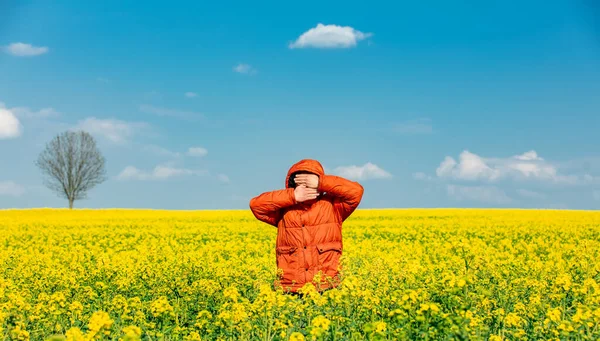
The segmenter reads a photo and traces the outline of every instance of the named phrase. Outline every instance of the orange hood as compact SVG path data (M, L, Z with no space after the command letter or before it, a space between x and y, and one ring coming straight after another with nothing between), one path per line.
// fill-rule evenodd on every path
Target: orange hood
M300 171L307 171L316 174L321 178L324 174L324 170L322 166L318 161L311 159L304 159L299 161L293 165L289 170L286 176L285 183L285 187L288 188L290 187L288 185L290 176L295 172Z

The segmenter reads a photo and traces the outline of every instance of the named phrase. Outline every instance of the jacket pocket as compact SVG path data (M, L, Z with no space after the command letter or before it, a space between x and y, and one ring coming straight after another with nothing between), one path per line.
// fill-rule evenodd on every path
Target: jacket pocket
M338 269L343 246L341 241L335 241L333 242L328 242L317 244L318 256L318 267L321 272L328 277L332 277L338 274Z
M327 242L319 244L317 246L319 253L321 254L328 251L335 251L342 252L342 242L340 241L335 241L333 242Z
M292 254L298 248L294 246L279 246L276 248L277 254Z
M297 247L293 246L278 246L276 249L276 254L278 273L278 277L282 285L283 284L292 284L294 281L298 282L297 276L299 260L298 259Z

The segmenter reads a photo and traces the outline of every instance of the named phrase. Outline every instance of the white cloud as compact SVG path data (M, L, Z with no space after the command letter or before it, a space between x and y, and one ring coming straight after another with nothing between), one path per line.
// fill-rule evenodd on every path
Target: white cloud
M341 166L334 169L333 173L339 176L354 180L380 179L391 178L392 176L391 174L372 163L369 162L361 166L352 165L350 166Z
M224 183L229 183L230 181L229 177L227 175L223 174L218 174L217 176L218 180Z
M537 192L525 189L518 189L517 192L520 196L527 198L536 199L544 199L548 197L544 194Z
M181 153L177 152L174 152L168 149L159 146L153 145L146 145L142 147L142 149L151 153L163 156L173 157L176 158L181 156Z
M28 57L40 55L47 53L49 51L48 47L37 47L29 44L18 42L17 43L13 43L9 45L4 48L6 53L10 54L14 56L23 57Z
M445 158L436 170L436 173L438 177L444 177L449 175L452 174L457 164L457 163L452 157L446 156Z
M25 188L11 181L3 181L5 182L0 182L0 195L17 197L22 196L25 192Z
M413 178L417 180L431 180L431 176L428 175L422 172L415 172L417 173L413 173Z
M258 71L248 64L240 63L239 63L233 69L235 72L243 74L256 74L257 72Z
M90 117L76 124L75 130L83 130L91 134L103 137L114 143L121 144L130 140L133 135L138 133L139 130L147 127L147 123L135 122L127 122L115 119L98 119L94 117Z
M139 169L133 166L127 166L117 177L118 180L163 180L174 177L183 176L195 175L200 176L209 174L205 171L188 169L182 168L177 168L166 165L158 165L150 172Z
M527 178L540 178L548 180L552 180L567 181L568 179L559 176L556 167L546 162L541 157L540 158L534 150L520 155L514 156L512 160L505 162L508 169L515 171L519 174L524 176Z
M600 176L593 176L589 174L584 174L582 178L582 182L587 185L600 185Z
M139 110L142 112L152 114L163 117L171 117L185 119L196 119L203 118L202 114L197 112L166 108L158 107L150 105L144 105L140 105Z
M19 117L24 118L38 119L39 118L53 118L61 116L60 112L59 112L54 109L49 107L47 108L43 108L37 111L31 109L27 107L16 107L11 109L12 112Z
M106 78L102 77L98 77L96 80L99 82L107 84L110 83L110 80Z
M437 177L473 181L477 180L488 181L495 181L504 178L509 178L521 180L532 179L562 183L575 184L578 180L577 176L559 174L556 166L539 157L535 151L531 151L508 158L484 158L465 150L460 154L458 162L448 155L441 163L436 171Z
M187 154L190 156L201 157L206 156L208 153L207 149L206 149L202 147L190 147L188 150Z
M0 105L0 139L10 139L19 137L22 133L23 129L21 123L12 111Z
M348 48L355 47L359 41L363 40L372 36L372 33L364 33L349 26L327 25L320 23L315 27L310 29L302 34L296 41L289 44L289 49L302 48Z
M120 180L130 179L134 178L138 178L138 179L143 176L147 176L144 172L140 170L133 166L126 166L117 177Z
M208 149L201 147L191 147L185 152L178 152L172 151L166 148L154 145L144 145L142 148L143 150L157 155L173 157L174 158L178 158L185 155L193 157L205 157L208 153Z
M514 156L515 159L526 161L543 161L544 159L538 156L536 152L532 150L533 151L526 152L520 155Z
M425 134L429 134L433 133L433 130L431 120L426 118L418 119L404 122L398 124L393 127L393 130L398 133L408 135Z
M497 204L505 204L513 201L506 194L504 191L493 186L469 186L447 185L447 194L457 200L460 201L466 200Z
M447 156L437 169L436 174L440 177L444 177L451 176L459 179L468 180L475 180L480 179L495 180L500 176L500 172L496 169L493 169L486 164L485 160L475 154L465 151L460 156L460 162L458 163L451 157Z
M185 97L190 98L194 98L198 96L198 94L194 92L186 92L184 95Z

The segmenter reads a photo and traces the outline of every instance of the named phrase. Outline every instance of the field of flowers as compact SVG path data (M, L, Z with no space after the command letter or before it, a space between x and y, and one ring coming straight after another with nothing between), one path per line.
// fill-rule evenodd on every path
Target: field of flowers
M274 243L277 229L255 220L250 211L217 211L63 210L0 210L0 340L404 340L600 340L600 212L503 210L358 210L344 223L343 285L320 294L307 284L304 298L273 291L272 283L276 275Z

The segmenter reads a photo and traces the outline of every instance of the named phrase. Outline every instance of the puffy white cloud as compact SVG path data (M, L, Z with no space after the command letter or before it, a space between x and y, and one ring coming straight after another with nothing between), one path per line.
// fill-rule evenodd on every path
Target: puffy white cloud
M252 65L241 63L240 63L235 66L234 66L233 70L238 73L245 74L256 74L257 72L258 71L251 66Z
M121 144L129 141L132 136L139 132L138 131L147 127L147 123L135 122L127 122L115 119L99 119L94 117L90 117L76 124L75 130L83 130L93 135L101 136L114 143Z
M437 169L436 174L440 177L444 177L451 176L459 179L470 180L484 179L491 180L497 179L500 175L500 171L490 168L481 157L467 151L464 151L461 155L458 163L451 157L447 156Z
M436 171L437 177L473 181L477 180L488 181L495 181L504 178L510 178L522 180L531 179L561 183L576 183L579 179L575 176L560 175L556 166L539 157L535 151L531 151L508 158L484 158L465 150L460 154L458 162L448 155L441 163Z
M23 129L21 124L19 120L12 111L4 107L2 103L0 103L0 139L10 139L19 137L22 133Z
M194 98L198 96L197 93L193 92L187 92L183 95L188 98Z
M333 169L333 173L339 176L353 180L381 179L391 178L392 175L378 166L370 162L369 162L361 166L354 165L348 166L341 166Z
M2 102L0 102L0 139L14 138L20 136L24 130L21 121L33 119L41 119L59 117L61 114L56 110L50 107L40 109L36 111L28 107L15 107L9 108Z
M394 131L400 134L406 135L429 134L433 133L433 129L431 120L426 118L422 118L424 119L419 119L403 122L395 125L393 128Z
M8 181L3 181L5 182L0 182L0 195L5 196L10 196L17 197L21 196L26 192L24 187L15 183L16 182Z
M209 174L208 172L200 170L193 170L189 169L172 167L167 165L158 165L151 171L147 171L141 170L133 166L127 166L117 177L118 180L163 180L174 177L182 176L195 175L200 176Z
M304 48L348 48L355 47L359 41L363 40L372 36L372 33L364 33L349 26L327 25L320 23L315 27L310 29L301 35L293 42L289 44L289 49Z
M439 177L443 177L448 176L452 174L457 164L457 163L452 157L446 156L445 158L439 166L436 171L437 176Z
M40 55L47 53L49 51L48 47L37 47L30 44L18 42L17 43L13 43L5 47L4 50L9 54L20 57L28 57Z
M188 150L187 154L190 156L201 157L205 156L208 154L208 150L202 147L190 147Z
M543 161L544 159L538 156L536 152L532 150L519 155L513 157L518 160L529 161Z
M447 185L447 194L455 199L459 201L468 200L496 204L506 204L511 202L513 200L502 190L493 186L469 186Z

